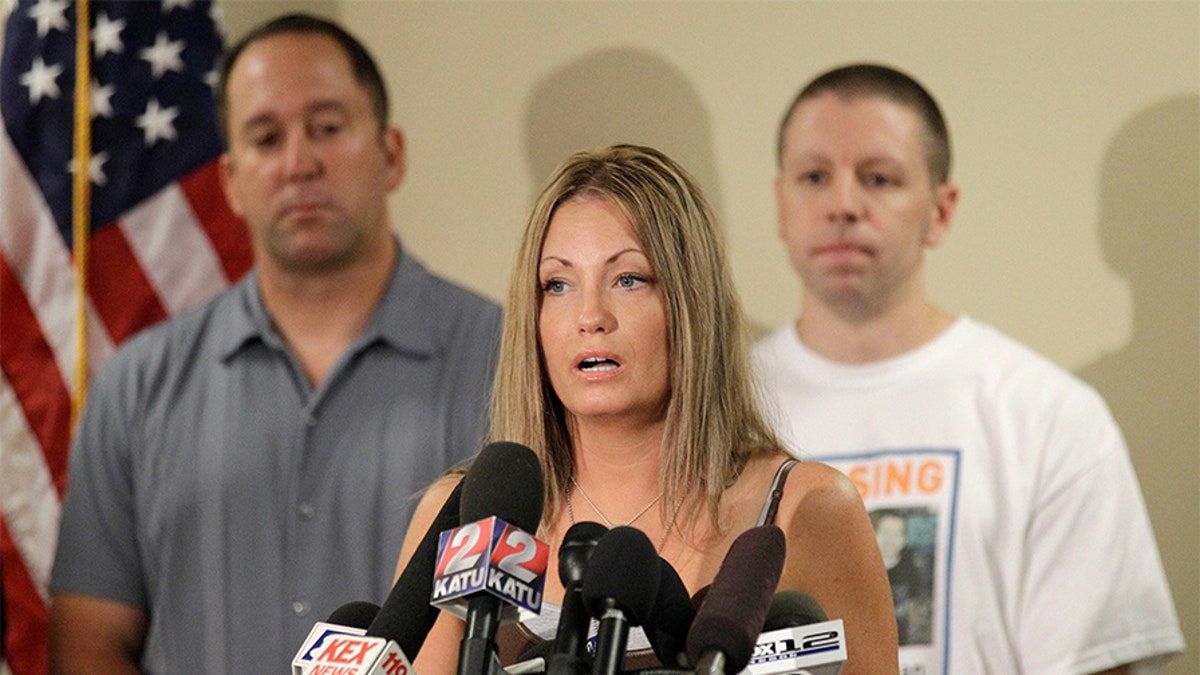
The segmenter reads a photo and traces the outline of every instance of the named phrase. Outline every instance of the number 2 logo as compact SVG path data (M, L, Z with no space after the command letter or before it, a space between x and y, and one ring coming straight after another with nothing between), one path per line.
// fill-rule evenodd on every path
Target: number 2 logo
M482 533L478 523L470 523L453 531L443 556L449 554L449 558L445 559L438 572L439 575L452 574L470 569L477 564L481 556L484 547L477 545L481 543Z

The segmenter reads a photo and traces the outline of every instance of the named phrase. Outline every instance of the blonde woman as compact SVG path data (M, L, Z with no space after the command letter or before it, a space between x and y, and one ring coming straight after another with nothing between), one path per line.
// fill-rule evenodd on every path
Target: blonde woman
M823 464L792 461L763 419L752 378L744 322L713 213L691 175L662 153L646 147L616 146L571 156L555 171L536 202L523 236L507 304L502 345L491 409L491 438L518 442L535 450L545 471L545 503L539 536L551 546L549 570L556 570L558 546L570 525L584 520L640 528L693 593L712 581L733 540L769 511L787 538L788 553L779 587L810 593L831 617L844 619L849 656L843 674L897 672L897 634L887 577L867 514L852 482ZM463 623L443 612L413 665L423 675L454 672ZM450 476L431 486L418 508L397 568L404 569L415 545L460 476ZM553 620L501 628L501 662L511 664L528 645L554 636ZM551 617L564 592L556 573L547 574L544 598ZM627 664L645 664L648 651L631 654ZM783 488L772 509L765 509L776 483Z

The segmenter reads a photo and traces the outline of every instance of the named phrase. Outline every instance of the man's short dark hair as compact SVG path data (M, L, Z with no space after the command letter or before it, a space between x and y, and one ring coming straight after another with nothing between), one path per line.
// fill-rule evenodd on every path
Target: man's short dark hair
M220 130L227 142L229 137L228 102L227 89L229 76L242 52L252 44L273 36L287 34L304 34L325 36L335 41L349 58L356 81L366 90L371 101L381 132L386 128L389 118L389 103L386 87L379 69L373 57L360 41L337 24L319 17L302 13L291 13L279 16L254 28L226 51L220 65L219 82L216 93L217 117Z
M949 134L945 120L937 103L930 93L912 77L891 67L876 64L860 63L839 67L821 74L804 87L792 101L780 123L777 139L777 161L782 164L786 128L799 104L829 91L844 99L860 97L881 97L910 109L918 114L925 128L925 148L926 160L935 185L945 183L950 176L951 154Z

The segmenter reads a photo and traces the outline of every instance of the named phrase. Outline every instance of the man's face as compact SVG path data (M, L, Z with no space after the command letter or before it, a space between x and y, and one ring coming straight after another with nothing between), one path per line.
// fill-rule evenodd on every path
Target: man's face
M822 303L839 313L866 318L923 292L921 274L924 247L937 245L948 227L958 192L952 184L933 185L924 152L922 123L915 111L886 99L864 95L847 99L829 92L800 103L785 128L780 173L776 180L778 231L788 250L791 262L805 285L805 299Z
M249 45L241 54L227 80L229 150L221 160L223 184L234 210L249 224L259 265L299 274L324 272L348 267L373 241L389 235L386 213L386 195L400 184L404 170L402 138L395 128L381 133L367 92L354 79L349 58L335 41L322 35L279 34Z

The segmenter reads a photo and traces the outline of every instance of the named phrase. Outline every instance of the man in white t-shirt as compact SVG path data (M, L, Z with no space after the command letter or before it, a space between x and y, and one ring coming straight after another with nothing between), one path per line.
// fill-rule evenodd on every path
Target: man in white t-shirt
M835 465L853 478L873 515L881 545L886 547L900 634L901 673L1152 673L1184 645L1140 490L1121 434L1099 394L1070 374L988 326L945 312L928 298L924 283L924 251L944 239L955 211L959 188L949 181L950 153L947 128L935 100L911 77L888 67L860 63L826 72L801 90L780 125L776 190L779 234L803 283L801 317L764 339L755 349L782 435L799 455Z

